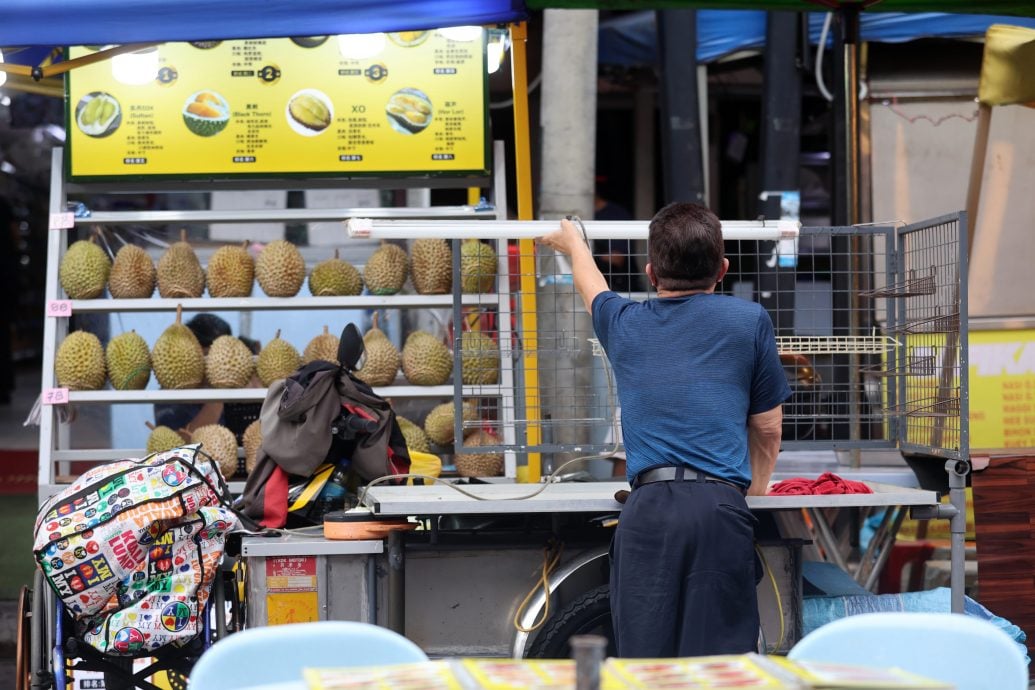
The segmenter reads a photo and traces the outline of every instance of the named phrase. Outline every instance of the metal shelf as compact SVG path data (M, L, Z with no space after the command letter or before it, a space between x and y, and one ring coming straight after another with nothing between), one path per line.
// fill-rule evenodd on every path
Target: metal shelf
M534 239L556 230L559 226L557 220L498 220L489 227L479 222L461 220L449 225L449 237L457 239L477 238L482 239ZM394 239L405 239L427 236L430 224L417 220L382 220L358 216L345 221L346 235L353 238ZM721 224L723 237L727 240L775 240L798 237L800 228L799 222L783 220L767 221L722 220ZM647 239L649 221L607 221L587 220L583 222L586 239Z
M120 391L110 389L93 391L70 391L69 396L70 403L106 403L123 404L146 403L199 402L211 401L230 402L260 402L266 399L267 388L222 389L207 388L177 390L159 389ZM374 388L375 393L386 398L453 398L454 388L452 384L437 386L394 385ZM463 386L464 396L482 396L497 395L501 393L501 386Z
M495 208L478 208L471 206L437 206L431 208L421 207L306 209L289 209L148 211L99 212L75 219L76 225L94 225L174 224L179 223L202 224L207 223L284 222L291 223L341 221L353 217L376 218L428 218L430 213L435 219L496 219Z
M179 305L185 311L227 311L242 310L255 311L286 310L416 308L453 307L453 298L451 294L438 295L398 294L385 296L367 295L340 297L301 297L281 298L259 297L237 298L205 298L185 299L165 298L72 300L71 313L144 312L175 312ZM468 294L462 296L462 304L474 306L483 304L488 294Z

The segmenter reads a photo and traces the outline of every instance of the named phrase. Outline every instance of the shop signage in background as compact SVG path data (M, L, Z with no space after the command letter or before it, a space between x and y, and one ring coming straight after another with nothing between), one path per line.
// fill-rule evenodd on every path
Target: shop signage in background
M1010 330L1006 331L971 331L969 335L970 405L970 447L982 449L1025 448L1035 447L1035 330Z
M485 175L489 169L487 113L486 32L478 26L451 29L377 34L180 43L168 43L73 70L67 75L68 176L76 180L148 177L335 176ZM80 57L100 47L71 47L70 57Z

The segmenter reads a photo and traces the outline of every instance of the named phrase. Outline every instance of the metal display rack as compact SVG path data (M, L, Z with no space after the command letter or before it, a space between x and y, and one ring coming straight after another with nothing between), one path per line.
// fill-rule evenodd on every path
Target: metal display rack
M502 146L496 143L492 206L456 206L385 208L99 212L75 218L73 227L127 225L161 225L177 223L258 222L305 222L338 221L354 216L392 218L425 218L424 233L417 230L406 239L428 236L427 218L437 221L473 220L478 226L504 216L506 207L504 164ZM388 296L318 297L271 298L266 297L174 299L108 299L68 300L70 314L103 314L123 312L175 312L178 305L186 312L279 310L286 311L344 309L391 309L402 310L453 307L454 295L401 294ZM61 489L62 480L68 476L73 462L97 462L145 455L143 448L101 448L79 449L70 446L70 425L54 405L47 405L44 397L40 420L38 487L41 500ZM266 395L266 388L236 389L147 390L121 391L110 389L68 392L66 405L201 402L216 400L223 402L262 402ZM41 388L44 392L56 390L54 364L57 348L68 333L68 318L49 316L45 320ZM64 299L58 278L58 268L75 228L54 228L48 240L46 303ZM398 399L417 398L448 400L455 394L453 384L434 386L396 385L374 388L379 395ZM68 212L68 192L63 175L63 150L53 150L50 209L52 215ZM508 395L507 390L500 386L461 387L465 395ZM479 295L464 295L461 304L478 304ZM233 481L230 488L239 490L241 485ZM342 244L349 241L343 229Z

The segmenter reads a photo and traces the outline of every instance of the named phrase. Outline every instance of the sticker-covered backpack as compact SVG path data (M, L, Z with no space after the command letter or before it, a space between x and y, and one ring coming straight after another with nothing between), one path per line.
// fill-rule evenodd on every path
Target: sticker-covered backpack
M33 553L46 579L77 622L77 635L102 653L129 656L144 655L167 644L186 644L202 630L204 607L222 557L226 533L236 528L239 520L229 507L229 492L215 462L194 444L136 459L126 459L92 468L41 507L35 523Z

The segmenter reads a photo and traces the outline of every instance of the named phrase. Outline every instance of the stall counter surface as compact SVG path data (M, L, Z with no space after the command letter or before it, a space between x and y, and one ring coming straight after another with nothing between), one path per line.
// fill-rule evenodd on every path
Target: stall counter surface
M376 515L391 516L469 514L497 514L535 512L619 512L622 507L615 498L616 492L629 489L629 484L622 482L597 482L538 484L472 484L461 487L476 498L459 492L441 482L428 486L374 486L365 493L364 503ZM748 507L757 510L789 510L805 508L889 506L933 506L938 504L937 492L866 481L874 493L868 494L767 496L748 496Z

